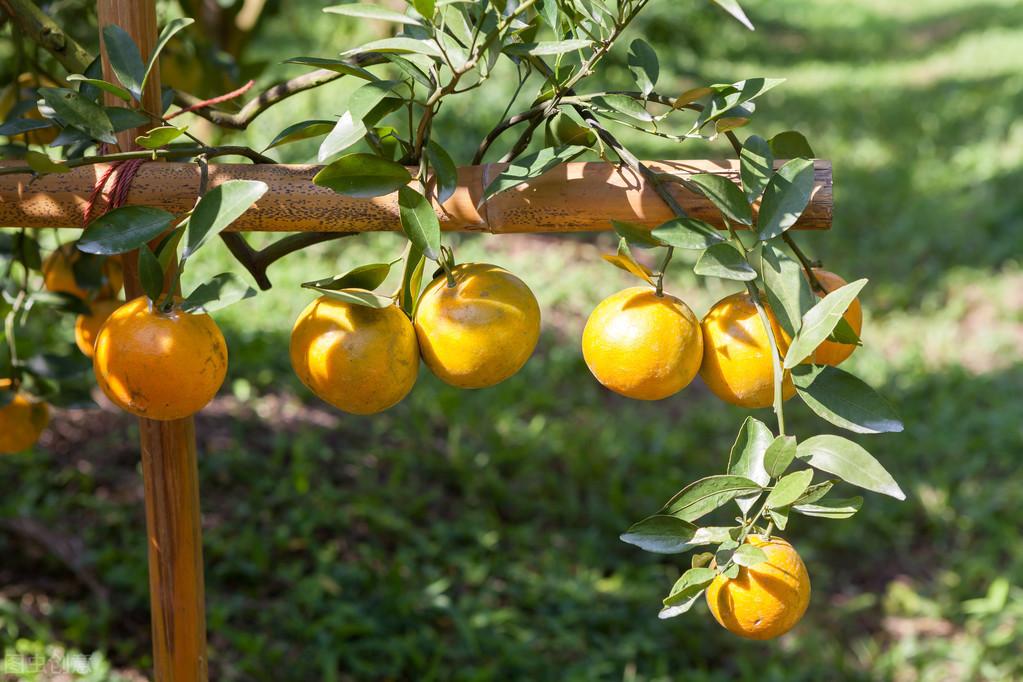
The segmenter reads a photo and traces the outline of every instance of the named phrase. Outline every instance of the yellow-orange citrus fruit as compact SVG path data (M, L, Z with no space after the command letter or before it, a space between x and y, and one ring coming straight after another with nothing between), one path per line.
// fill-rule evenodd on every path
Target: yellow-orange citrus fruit
M704 351L700 374L711 391L723 401L746 408L759 408L771 406L773 402L773 366L768 336L753 302L747 292L740 292L724 298L715 304L702 320ZM790 338L778 324L773 311L764 303L782 358L787 350ZM783 382L783 397L786 401L796 392L789 373L785 371Z
M526 362L535 348L540 332L540 310L534 295L523 281L500 267L487 264L463 264L453 268L454 286L449 286L445 274L438 277L426 287L416 309L415 326L423 359L436 376L447 383L461 388L480 388L495 385L516 373Z
M717 622L734 634L750 639L761 640L773 639L787 632L796 625L803 616L809 604L811 590L809 577L804 564L795 549L785 540L775 537L768 539L758 536L749 536L745 542L760 548L767 557L766 561L751 567L740 567L737 578L731 579L719 574L706 590L706 600Z
M825 340L817 348L812 357L813 364L837 366L849 357L856 349L856 344L846 344ZM825 290L816 292L818 296L822 298L827 294L847 284L843 278L829 271L814 267L813 271L816 278ZM861 333L863 318L861 305L857 297L843 315L845 320L859 337Z
M0 92L0 121L5 120L11 111L20 101L27 100L34 102L39 98L37 89L41 87L58 87L56 83L46 76L26 72L19 75L16 82L12 82ZM59 131L55 125L50 127L34 130L27 133L29 144L47 145L55 139ZM35 105L21 114L19 118L43 120L43 116Z
M308 305L298 317L291 334L290 353L293 368L300 380L321 399L346 412L363 415L380 412L400 402L411 390L417 378L419 362L419 348L412 324L403 312L395 306L377 309L346 302L323 295Z
M113 311L122 305L121 301L110 299L96 300L90 304L90 313L77 315L75 326L75 340L78 347L83 354L89 358L93 357L96 338L103 324Z
M68 293L82 299L89 299L90 293L76 282L73 267L83 254L71 243L63 245L50 254L43 264L44 285L48 291ZM123 270L119 257L106 257L101 267L103 282L98 294L101 299L115 296L120 290L123 284Z
M93 363L98 384L110 400L123 409L136 415L158 420L172 420L186 417L197 412L213 398L223 382L226 373L228 357L226 343L218 327L208 315L187 313L175 308L169 312L158 311L147 297L143 296L121 305L108 318L97 335Z
M690 383L699 370L703 355L703 340L699 323L692 311L682 300L670 295L658 296L650 287L632 287L614 294L602 301L592 312L583 330L582 349L586 365L602 385L626 397L645 400L658 400L675 394Z
M11 454L23 451L34 445L49 422L49 408L46 403L31 398L20 392L16 392L12 398L0 408L0 454ZM9 380L3 390L9 390Z

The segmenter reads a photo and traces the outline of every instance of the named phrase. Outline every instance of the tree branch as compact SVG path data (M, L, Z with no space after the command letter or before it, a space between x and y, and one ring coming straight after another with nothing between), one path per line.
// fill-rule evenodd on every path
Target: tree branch
M23 35L50 52L59 63L71 73L82 73L94 59L92 55L73 39L65 33L57 23L36 6L32 0L0 0L0 6L10 18L16 28Z

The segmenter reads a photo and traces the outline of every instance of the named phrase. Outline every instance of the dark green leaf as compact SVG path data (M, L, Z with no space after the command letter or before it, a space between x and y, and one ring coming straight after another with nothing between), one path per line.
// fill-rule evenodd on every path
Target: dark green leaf
M94 139L112 144L116 144L116 139L113 134L114 127L106 111L101 107L72 90L64 88L40 88L39 93L45 102L65 124L75 127L87 134Z
M654 515L640 521L629 528L620 538L624 542L635 545L646 551L665 554L681 553L693 546L688 543L693 537L697 529L695 525L673 516L659 515Z
M430 164L434 171L435 189L438 202L443 203L453 195L458 186L458 170L453 160L446 150L437 142L430 140L427 146L427 153Z
M51 120L29 119L16 119L9 120L0 126L0 135L9 136L15 136L29 131L51 127L53 124Z
M390 53L383 53L384 58L396 66L409 77L423 85L427 88L432 89L435 85L433 78L424 70L410 60L396 54Z
M261 181L229 180L208 190L199 201L188 218L185 236L185 246L182 252L182 260L187 259L199 249L209 237L217 235L243 214L260 198L267 192L268 186Z
M194 23L194 19L188 18L176 18L166 24L160 34L153 50L149 57L142 80L143 88L153 68L158 61L160 53L176 33Z
M348 303L371 308L381 309L386 308L394 304L393 299L360 289L346 289L338 290L320 289L313 287L307 287L315 290L329 297Z
M845 285L829 293L804 315L799 331L793 339L786 354L784 365L785 369L791 369L811 355L815 350L830 334L868 280L861 279Z
M359 266L341 275L331 278L323 279L305 283L301 286L311 288L333 290L351 288L372 291L378 288L386 279L390 271L391 266L398 261L396 260L390 263L375 263Z
M288 64L296 64L320 69L320 68L329 70L346 75L351 75L369 81L376 81L380 79L365 68L353 64L350 60L313 57L296 57L285 60L283 63Z
M810 469L805 469L788 474L779 480L767 498L766 503L767 507L776 509L785 507L795 502L806 491L812 480L814 472Z
M136 100L141 99L142 83L146 73L146 68L142 61L139 50L129 34L119 26L110 24L102 28L102 33L107 55L110 65L121 84L131 93Z
M370 198L391 193L406 185L411 180L411 176L406 168L398 163L365 153L357 153L344 156L319 171L313 179L314 184L328 188L343 195L359 198Z
M80 74L71 74L65 79L69 82L81 82L99 89L127 102L132 100L132 94L127 90L119 86L100 79L89 78ZM80 94L86 94L80 87Z
M740 175L747 200L751 203L761 196L773 173L773 156L768 142L761 137L753 135L746 139L740 154Z
M740 566L751 567L767 561L767 556L762 549L751 544L746 543L738 547L732 555L731 560Z
M752 224L753 219L751 209L741 189L727 177L713 174L698 174L691 177L690 181L729 219L747 226Z
M612 94L593 97L591 101L598 109L616 112L638 120L647 122L652 121L654 117L645 107L643 103L629 96L620 94Z
M530 179L539 176L555 167L576 157L587 151L587 147L572 145L554 148L545 148L535 153L524 156L513 162L493 180L484 192L480 205L493 196L499 193L513 188L526 182Z
M522 43L510 45L504 48L505 53L515 56L548 56L561 54L587 48L593 43L589 40L579 39L571 40Z
M795 457L797 442L794 436L782 435L772 440L764 454L764 467L770 477L777 478L785 472Z
M851 484L901 500L906 496L891 476L875 458L859 445L842 437L831 435L817 435L798 444L797 457L819 470L836 475Z
M399 188L398 193L399 216L402 228L409 240L428 258L435 261L440 257L440 225L432 203L420 193L407 186Z
M860 379L836 367L826 366L794 373L793 380L802 399L818 416L838 426L854 432L867 434L893 432L901 432L903 427L894 410L886 400Z
M256 295L256 291L235 274L231 273L221 273L196 288L182 301L181 307L185 312L194 313L203 312L208 313L221 309L239 301Z
M653 89L659 77L659 61L656 53L647 42L640 38L632 40L628 57L628 64L635 80L644 97L648 96Z
M695 273L702 276L711 276L725 279L743 281L751 281L757 278L756 272L734 246L726 242L722 242L711 246L702 253L694 268Z
M150 118L138 111L122 107L105 107L105 111L113 126L114 133L146 125L150 122Z
M360 19L367 19L385 21L403 24L421 26L422 24L418 19L387 8L370 4L354 3L327 7L323 9L324 12L352 17Z
M686 217L672 219L653 229L650 234L659 241L666 245L689 250L702 250L725 240L713 226L702 221Z
M173 214L160 209L144 206L125 206L113 210L92 221L78 242L78 249L84 252L101 255L110 255L124 253L140 247L157 237L169 228L174 219Z
M764 284L770 306L782 328L792 337L799 329L803 315L813 307L817 300L811 289L801 265L773 243L765 243L762 250L762 272Z
M741 7L737 0L715 0L713 1L738 21L751 31L755 30L753 25Z
M852 516L862 507L863 499L860 495L856 497L830 500L822 503L793 505L792 509L797 512L806 516L835 519L844 519Z
M157 301L164 289L164 271L156 256L147 244L143 244L138 250L138 272L143 291L152 301Z
M279 146L304 139L321 136L330 132L335 126L337 122L326 120L306 120L290 125L277 134L273 140L265 147L264 151Z
M863 345L859 336L849 323L844 316L837 323L835 328L828 337L828 340L838 343L854 345Z
M675 583L668 596L663 601L665 607L659 614L659 618L666 619L682 614L689 610L696 600L717 576L717 571L710 568L690 568Z
M764 241L779 236L796 222L807 206L813 190L815 174L812 160L799 158L788 161L773 175L765 190L758 217L757 226L759 238Z
M650 248L663 246L667 245L662 242L651 234L651 231L635 224L616 220L611 220L614 229L620 238L624 238L632 246L636 246L642 248Z
M786 131L776 135L770 139L769 143L775 159L787 159L804 158L811 159L815 157L813 150L804 136L796 131Z
M694 521L737 497L742 497L760 492L763 488L754 481L746 477L730 475L717 475L701 479L684 488L667 502L660 513L675 516L687 521Z
M155 253L161 266L165 271L171 266L171 262L176 255L177 248L184 235L186 226L180 225L162 239L157 246Z
M752 417L747 417L741 426L735 441L730 451L727 469L728 474L747 478L762 486L766 485L771 479L764 465L765 453L773 438L771 430L762 422ZM736 502L745 515L759 496L759 491L751 496L738 498Z
M146 149L157 149L165 146L180 136L186 131L187 127L182 127L166 126L152 129L147 134L136 137L136 143L140 146Z

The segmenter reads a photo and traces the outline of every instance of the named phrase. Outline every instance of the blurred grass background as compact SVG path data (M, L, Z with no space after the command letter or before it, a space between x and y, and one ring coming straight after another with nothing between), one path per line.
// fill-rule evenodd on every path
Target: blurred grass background
M468 392L446 387L424 370L413 393L399 406L373 419L345 416L316 401L294 378L286 356L290 323L310 298L297 284L401 252L397 235L365 235L297 253L270 269L274 289L216 315L232 350L230 375L222 396L198 418L212 679L221 680L841 680L1011 680L1023 677L1023 551L1019 542L1023 445L1023 193L1023 4L1010 0L772 0L744 2L758 30L750 34L708 4L659 0L631 30L590 88L628 84L624 57L630 37L644 36L661 56L660 92L755 76L789 79L759 101L754 121L740 136L798 128L835 167L835 224L830 233L797 235L802 246L848 280L866 276L864 343L847 366L879 388L901 411L907 431L863 440L909 493L904 504L872 494L852 521L796 519L787 534L807 562L815 591L807 617L793 633L772 644L739 641L718 628L702 604L680 619L657 621L659 601L689 559L646 554L616 539L630 523L652 512L684 482L722 471L743 412L718 403L698 381L674 398L651 405L628 401L599 388L582 362L578 342L588 310L629 280L599 259L612 246L609 237L452 237L458 259L500 263L526 280L540 298L546 327L537 354L519 375L492 389ZM104 409L61 410L36 452L0 459L0 643L6 653L93 656L88 680L139 680L150 664L144 523L134 421ZM290 55L333 56L367 30L318 13L327 2L304 0L270 16L249 41L245 69L266 61L260 83L298 72L276 63ZM495 83L444 110L439 135L463 163L505 105ZM249 130L225 137L261 147L293 120L337 116L351 86L341 81L273 108ZM669 287L701 314L733 286L693 277L683 259L675 262ZM728 155L726 144L674 143L622 134L644 158L693 158ZM230 269L230 255L219 245L204 251L190 278ZM828 429L794 401L787 410L797 435ZM284 148L280 160L305 162L315 155L315 142Z

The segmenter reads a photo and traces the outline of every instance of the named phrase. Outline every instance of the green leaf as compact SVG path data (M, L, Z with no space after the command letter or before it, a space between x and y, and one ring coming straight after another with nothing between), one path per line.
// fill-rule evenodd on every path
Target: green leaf
M365 153L345 155L319 171L313 178L314 184L328 188L340 194L357 198L370 198L391 193L406 185L411 180L411 176L406 168L398 163Z
M532 42L509 45L504 48L504 53L515 56L548 56L561 54L587 48L593 43L589 40L577 39L570 40L537 42Z
M393 299L373 293L369 291L358 289L343 289L339 290L321 289L316 287L308 286L306 288L313 289L329 297L348 303L376 309L382 309L394 305Z
M398 300L402 309L411 317L414 313L421 289L426 260L421 251L409 241L404 256L405 262L403 266L401 287Z
M114 132L118 132L146 125L150 122L150 118L144 114L135 110L122 107L104 107L105 112L111 122Z
M267 192L268 186L261 181L229 180L208 190L200 199L187 220L187 226L185 230L185 246L182 252L182 260L189 258L212 236L216 236L243 214L260 198Z
M772 243L764 243L762 251L762 270L763 280L770 306L781 326L791 337L795 335L801 324L802 316L813 307L818 300L811 289L800 263L790 257L780 248Z
M814 185L814 168L812 160L799 158L788 161L773 175L765 190L758 217L757 226L759 238L764 241L778 236L794 225L805 209L810 199Z
M177 248L184 235L185 229L185 225L179 225L162 239L157 246L155 253L161 266L165 271L170 267L172 259L176 256Z
M415 18L390 9L370 4L355 3L332 6L324 8L323 12L358 18L385 21L409 25L422 26L421 22ZM423 14L428 18L433 14Z
M828 338L829 341L845 344L856 345L863 345L859 336L849 323L844 316L836 325L835 329L831 333Z
M798 444L797 457L819 470L836 475L848 483L901 500L905 500L905 495L896 482L877 460L858 444L844 438L833 435L817 435Z
M688 544L698 529L695 525L673 516L661 515L654 515L640 521L630 527L620 538L624 542L637 546L646 551L664 554L680 553L688 550L692 545Z
M277 134L269 144L265 147L263 151L279 146L301 140L324 135L330 132L335 126L337 122L326 120L306 120L290 125Z
M868 279L861 279L845 285L829 293L804 315L798 332L793 339L785 356L784 369L791 369L811 355L815 350L830 334L858 294L867 283Z
M769 182L773 172L773 164L774 158L768 142L761 137L754 135L747 138L740 153L740 175L747 200L752 203L761 195Z
M620 238L624 238L632 246L636 246L642 248L651 248L665 246L664 243L652 235L651 231L632 223L615 220L611 220L612 226Z
M375 263L359 266L339 276L303 283L304 287L311 288L333 290L352 288L372 291L378 288L386 279L390 271L391 266L399 260L388 263Z
M482 198L479 203L481 205L494 195L525 183L530 179L541 175L561 164L570 161L588 150L584 146L568 145L555 148L545 148L514 161L491 182L485 190Z
M791 507L782 507L784 508L771 509L767 509L767 514L769 518L779 530L785 530L789 518L789 514Z
M113 255L127 252L140 247L157 237L169 228L175 217L167 211L147 206L124 206L110 211L91 222L78 241L78 249L84 252L101 255Z
M647 122L655 120L653 116L645 107L643 103L629 96L620 94L611 94L593 97L590 102L601 110L616 112L638 120Z
M793 380L800 396L810 409L822 418L837 426L858 433L870 434L903 431L903 425L889 403L862 380L836 367L825 366L793 373Z
M780 435L770 443L764 455L764 467L770 477L776 478L782 475L789 467L796 455L797 442L795 437L787 435Z
M669 594L663 601L665 607L659 614L659 618L666 619L682 614L689 610L696 600L717 576L717 571L710 568L701 567L688 569L674 584Z
M725 176L704 173L692 176L690 180L728 219L749 226L753 221L751 209L742 190L733 182Z
M754 32L754 27L737 0L714 0L714 2L747 28Z
M103 40L110 65L121 84L131 93L136 100L141 99L142 85L146 72L146 68L142 61L139 50L130 35L119 26L111 24L102 28Z
M160 55L162 51L168 43L178 32L194 23L194 19L185 17L187 18L177 18L169 22L165 25L158 38L155 46L149 57L142 80L141 91L144 87L152 70L157 63Z
M555 116L547 120L545 128L546 132L545 146L578 145L592 147L596 141L596 134L587 126L581 124L566 112L559 111Z
M57 310L75 314L90 314L90 309L86 302L74 295L64 292L37 291L29 296L29 302L33 307L38 306L43 306Z
M119 86L100 79L89 78L80 74L71 74L66 77L67 82L81 82L95 87L127 102L132 100L132 94L127 90Z
M183 134L187 130L187 126L179 128L172 126L156 127L144 135L136 137L136 143L140 146L147 149L157 149L165 146Z
M768 508L776 509L785 507L795 502L806 490L812 481L813 473L812 469L805 469L788 474L779 480L767 498L766 503Z
M694 273L703 276L711 276L725 279L741 281L751 281L757 278L757 274L737 249L729 243L723 242L711 246L702 253L694 267Z
M32 151L25 152L25 161L33 171L39 174L56 174L69 172L71 170L66 164L50 159L47 155L40 152Z
M93 139L115 145L114 127L107 113L104 108L85 98L75 91L64 88L40 88L39 93L45 102L65 124L81 130Z
M617 254L602 254L602 257L608 262L642 280L651 286L655 286L652 277L652 272L634 258L629 247L626 239L620 237Z
M256 295L256 291L235 274L231 273L222 273L217 275L209 281L198 286L181 303L182 310L189 313L203 312L208 313L224 308L239 301Z
M405 186L398 189L399 216L402 228L409 240L428 258L435 261L440 257L440 225L432 204L426 197L409 187Z
M386 60L398 67L401 71L411 78L429 89L433 89L435 85L433 78L424 70L410 60L393 53L386 53L382 55Z
M856 496L851 498L829 500L823 503L793 505L792 510L806 516L833 519L844 519L852 516L862 507L863 497Z
M776 159L815 158L815 155L810 145L804 136L796 131L786 131L776 135L770 139L769 143L772 153Z
M438 143L431 139L428 143L426 151L430 165L433 168L437 201L442 204L453 195L458 186L458 171L454 161L445 149Z
M724 239L713 226L702 221L686 217L687 218L675 218L662 224L650 232L651 236L666 245L689 250L703 250L713 245L724 241Z
M371 52L379 52L384 53L388 52L402 54L409 53L426 55L432 58L441 59L443 55L434 40L422 40L406 37L394 37L377 40L341 54L348 55Z
M835 482L834 480L831 480L809 486L802 496L795 501L794 505L808 504L812 504L817 502L827 495L833 487Z
M737 497L742 497L760 492L763 488L758 483L746 477L730 475L717 475L701 479L684 488L667 502L660 513L675 516L686 521L694 521Z
M418 13L428 20L432 18L436 10L436 0L412 0L412 4Z
M731 557L732 561L740 566L749 567L755 566L768 560L766 553L758 547L748 543L744 543L735 550Z
M633 77L644 97L648 96L652 91L659 77L659 63L657 55L651 46L640 37L631 42L628 57L628 64Z
M150 300L155 301L159 298L163 291L164 285L164 271L156 256L147 244L143 244L138 250L138 270L140 282L143 290Z
M0 135L7 136L15 136L29 131L52 127L53 125L52 121L48 120L16 118L7 121L0 125Z
M306 66L319 69L325 69L346 75L354 76L370 82L380 80L376 75L364 68L354 64L349 60L329 58L311 57L294 57L284 61L283 64L294 64Z
M764 464L764 457L773 437L771 430L761 421L752 417L747 417L742 424L729 454L727 472L731 475L748 478L763 487L771 480ZM752 496L739 498L735 501L745 515L759 497L759 491Z
M345 111L326 138L321 144L318 151L318 161L323 162L336 154L341 152L358 142L365 136L367 130L362 120L354 118L351 111Z

